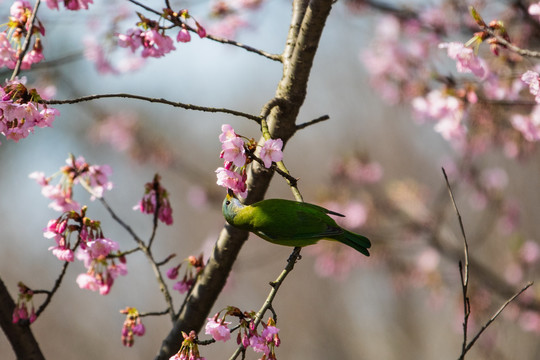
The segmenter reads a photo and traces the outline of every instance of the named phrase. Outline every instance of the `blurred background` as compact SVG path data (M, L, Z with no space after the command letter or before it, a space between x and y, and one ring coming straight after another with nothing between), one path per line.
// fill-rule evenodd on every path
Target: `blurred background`
M382 16L350 3L337 1L327 22L312 70L307 97L297 124L328 114L331 119L300 131L287 144L284 160L306 200L348 214L350 228L369 236L373 243L371 258L323 243L303 250L301 260L282 286L274 303L282 344L277 350L278 359L456 359L462 350L462 298L457 255L461 255L462 239L440 167L448 170L469 239L470 253L490 273L471 271L471 335L475 333L509 296L503 290L518 290L537 277L536 257L524 265L523 255L533 255L540 230L537 222L540 168L536 151L531 149L526 159L510 159L496 147L473 159L479 177L497 179L488 197L459 175L464 155L433 129L433 125L413 123L410 106L381 99L360 57L373 43ZM53 242L41 235L49 220L58 217L28 174L38 170L50 175L58 171L70 153L84 158L91 164L112 166L114 188L104 196L112 207L144 240L151 235L152 217L132 210L144 193L144 184L159 173L172 201L174 225L159 226L153 252L158 260L175 252L171 267L191 255L208 254L224 223L220 204L226 190L216 185L215 169L221 165L219 136L222 124L231 124L236 132L249 138L261 136L256 123L224 114L201 113L127 99L114 98L57 107L62 114L52 125L17 143L3 139L0 149L1 226L0 275L15 299L19 280L34 289L50 289L63 265L47 249ZM102 74L82 55L92 34L106 47L110 16L120 6L126 14L141 10L124 1L97 2L87 11L50 10L43 4L38 16L48 29L43 41L46 61L62 59L59 66L40 66L21 74L27 76L29 85L50 91L55 86L54 99L69 99L85 95L107 93L129 93L212 107L222 107L254 114L271 98L281 77L281 65L245 50L194 36L189 44L174 43L177 49L161 59L149 59L137 71ZM131 305L143 312L164 310L166 306L147 260L139 252L127 258L128 275L117 279L108 296L80 289L74 280L85 268L75 260L50 306L32 327L46 359L153 358L171 326L167 317L145 317L146 335L136 338L132 349L121 346L121 330L124 317L119 310ZM229 35L240 42L276 54L283 50L291 14L290 1L275 0L243 7L236 22L210 16L211 3L194 1L172 1L174 7L187 8L210 33ZM259 309L292 250L251 236L241 252L226 287L209 317L231 304L247 311ZM469 357L480 359L537 359L540 355L539 339L540 317L534 312L512 304L481 338ZM135 246L129 235L79 186L74 197L88 208L88 217L101 221L104 233L124 250ZM208 359L228 358L237 346L234 341L201 347L202 356ZM292 198L285 181L276 175L266 197ZM4 336L0 336L0 359L16 358ZM125 69L126 54L119 51L106 56L120 69ZM137 21L131 16L115 25L123 33ZM539 296L535 285L526 292L530 304ZM7 17L10 1L0 2L0 15ZM172 290L177 308L185 297ZM509 203L520 209L519 216L506 207ZM162 2L152 1L147 4L159 9ZM249 350L246 359L261 357ZM443 63L442 68L452 70L453 63ZM504 284L502 290L489 284ZM36 308L42 298L35 296Z

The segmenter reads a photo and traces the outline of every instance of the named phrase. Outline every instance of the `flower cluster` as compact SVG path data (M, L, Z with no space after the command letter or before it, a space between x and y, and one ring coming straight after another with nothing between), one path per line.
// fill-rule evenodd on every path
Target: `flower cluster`
M230 189L241 196L246 198L247 192L246 182L247 178L246 171L246 166L249 162L248 154L253 154L256 145L255 141L251 139L245 142L243 137L236 134L233 128L229 124L224 124L221 129L222 133L218 136L223 148L219 157L224 159L224 166L220 167L216 170L217 178L217 184ZM270 168L273 162L278 162L282 160L283 156L282 150L283 142L281 139L269 139L264 143L260 149L259 156L266 168Z
M137 309L133 307L127 307L119 312L123 314L126 314L126 318L123 324L122 331L122 341L123 345L129 347L133 346L134 342L134 335L141 336L145 335L145 328L141 320L140 315Z
M540 76L538 72L534 71L528 70L521 77L521 79L525 84L529 85L529 90L531 94L535 96L535 101L540 104Z
M155 21L147 18L139 14L140 20L138 23L139 27L130 29L124 34L116 34L119 47L129 48L134 54L138 48L142 47L141 55L143 58L152 57L159 58L176 49L173 42L172 38L165 34L165 30ZM185 22L192 17L189 15L188 11L184 9L179 14L172 12L167 15L183 20L180 31L177 33L176 42L189 42L191 38L188 28ZM206 31L196 20L195 23L198 35L202 38L206 36Z
M89 165L82 156L75 158L72 154L66 161L67 165L61 168L59 172L50 177L46 177L43 172L33 172L28 176L35 180L42 188L42 194L53 201L48 206L57 211L63 212L72 211L78 211L82 208L73 198L73 189L74 185L80 183L86 190L90 192L92 200L102 197L105 190L112 190L113 184L108 179L113 170L107 165ZM59 181L56 185L50 184L55 176L61 176Z
M203 255L201 254L198 259L194 256L190 256L183 262L174 267L170 268L167 272L167 277L172 280L177 279L180 269L184 262L187 263L186 271L181 281L176 282L172 289L179 291L182 294L186 293L192 286L194 284L197 277L201 272L204 268Z
M425 96L413 99L412 103L414 114L417 120L421 122L428 120L436 123L434 129L438 132L447 140L452 140L453 143L462 144L466 133L466 128L463 122L464 112L464 107L461 99L438 90L433 90Z
M44 231L44 238L55 239L56 245L48 248L60 261L74 262L74 257L83 262L88 271L79 275L76 280L77 284L82 288L100 292L103 296L109 292L115 278L127 273L124 256L119 258L120 262L117 264L110 254L119 249L118 243L107 238L103 234L99 221L92 220L85 216L87 207L83 207L80 212L72 211L65 212L57 219L50 220ZM73 245L71 239L73 233L78 233ZM77 249L76 255L74 256L75 249Z
M34 127L51 127L56 116L59 116L59 111L53 108L49 108L45 105L39 103L41 98L35 89L27 89L21 81L17 80L8 81L4 87L0 87L0 134L16 142L34 132Z
M66 9L74 11L82 9L88 9L89 4L93 4L93 0L63 0L64 5ZM50 9L54 9L59 10L59 0L46 0L47 5Z
M35 309L33 303L33 291L21 282L19 282L18 285L19 290L18 299L14 310L12 316L12 321L14 324L19 322L21 320L27 320L31 323L36 320L36 316ZM31 306L30 315L28 309L28 304L32 305Z
M10 16L7 25L8 29L0 34L0 66L5 66L11 69L15 67L22 47L23 41L31 25L30 20L33 9L30 3L25 0L20 1L15 1L10 8ZM24 56L21 63L21 69L29 69L31 65L39 62L43 60L43 49L41 40L38 34L45 35L45 29L39 20L36 19L34 23L33 32L35 36L34 44Z
M241 312L241 310L235 307L228 307L224 315L220 319L220 311L213 317L208 319L205 329L205 333L212 336L213 340L227 342L231 336L228 326L232 323L225 320L226 316L234 316L239 318L239 330L236 341L246 348L250 347L256 352L263 353L263 360L270 359L276 359L275 351L275 347L279 347L281 342L278 334L279 330L276 326L275 322L273 318L269 318L268 322L262 324L263 329L260 335L255 326L256 313L252 312Z
M189 335L182 331L182 335L184 339L181 346L180 350L176 354L172 356L169 360L205 360L205 358L201 357L198 349L197 338L195 331L191 331Z
M167 225L173 224L172 211L167 190L161 186L160 177L157 173L152 182L145 183L145 193L143 197L133 209L135 210L139 210L143 213L148 214L154 214L157 206L157 212L158 219Z
M485 61L474 54L474 50L461 43L455 42L448 43L441 43L437 46L440 48L446 48L448 56L454 60L456 60L457 71L461 73L473 73L477 77L481 79L486 78L489 72Z

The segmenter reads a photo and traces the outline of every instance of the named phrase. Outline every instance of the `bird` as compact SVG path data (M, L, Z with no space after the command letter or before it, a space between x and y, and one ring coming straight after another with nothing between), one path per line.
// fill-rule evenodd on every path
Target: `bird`
M344 215L314 204L283 199L268 199L257 202L251 205L243 205L233 192L229 189L222 205L222 212L227 222L234 227L252 232L263 239L275 244L296 247L302 247L315 244L321 239L337 241L353 248L366 256L370 256L368 249L372 246L369 239L361 235L349 231L339 226L328 214L344 217Z

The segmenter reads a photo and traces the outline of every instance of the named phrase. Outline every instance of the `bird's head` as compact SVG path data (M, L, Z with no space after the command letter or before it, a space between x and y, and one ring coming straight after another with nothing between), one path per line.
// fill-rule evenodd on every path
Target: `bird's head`
M230 224L233 224L234 218L240 209L241 209L245 206L236 198L232 190L228 188L228 191L222 205L222 211L225 218Z

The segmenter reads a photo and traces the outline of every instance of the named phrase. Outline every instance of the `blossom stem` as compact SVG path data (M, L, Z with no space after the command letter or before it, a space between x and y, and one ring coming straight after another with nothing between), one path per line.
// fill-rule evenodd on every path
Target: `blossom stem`
M25 55L29 48L32 35L34 27L34 23L36 18L37 13L41 0L36 0L36 2L30 18L29 20L30 24L21 50L19 54L18 53L18 58L12 74L10 80L14 80L18 75L20 71L23 59Z

